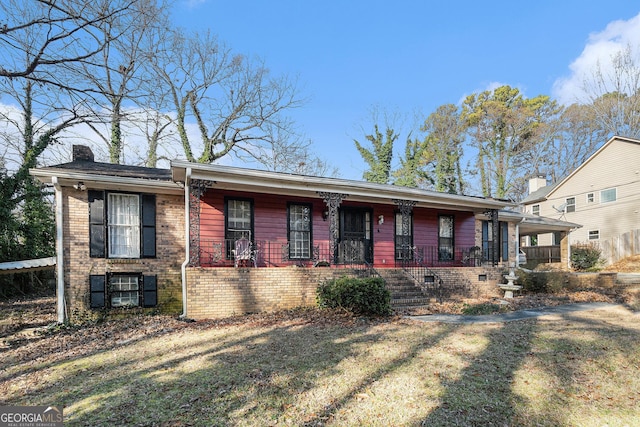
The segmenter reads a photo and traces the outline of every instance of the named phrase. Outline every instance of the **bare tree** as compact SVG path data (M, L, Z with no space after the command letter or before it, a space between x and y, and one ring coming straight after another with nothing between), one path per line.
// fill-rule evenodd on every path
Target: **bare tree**
M179 138L187 160L208 163L212 162L232 152L238 156L251 158L259 162L261 150L296 136L291 121L285 114L290 109L300 106L303 100L298 99L295 82L286 77L272 78L268 70L261 61L255 62L244 56L235 54L215 37L210 34L186 35L182 30L175 30L147 59L154 68L159 84L163 85L176 115L175 122ZM197 137L189 131L189 122L195 123Z
M151 76L143 65L148 54L156 43L160 28L167 29L166 7L163 2L152 0L138 0L129 9L129 13L125 15L115 15L110 19L105 19L97 25L101 32L97 36L106 47L95 58L92 64L82 64L83 77L97 90L92 105L93 116L86 123L92 128L108 148L110 162L119 163L123 160L124 140L123 123L128 121L126 103L131 106L138 105L145 100L142 90L143 82L149 80ZM138 111L135 107L129 110ZM149 85L146 90L152 90Z
M0 92L4 99L10 98L16 106L4 106L0 111L0 137L3 142L2 158L0 162L3 166L0 174L0 259L7 260L22 259L52 255L54 223L46 192L29 174L29 169L38 166L40 157L54 145L62 132L70 127L81 118L74 110L63 110L55 106L64 104L67 100L62 92L43 87L27 79L6 79L0 85Z
M304 175L321 176L338 176L338 168L332 167L314 153L312 149L312 141L297 137L293 138L290 134L280 135L276 133L269 138L269 142L257 145L250 159L257 160L259 164L268 170L279 172L286 172ZM277 132L278 128L273 130Z
M563 110L558 120L549 126L550 130L547 144L541 159L539 170L552 182L557 182L567 176L588 159L605 140L608 133L601 129L594 117L595 112L590 105L573 104Z
M618 135L636 138L640 138L640 58L634 55L631 45L626 47L613 55L610 64L603 64L599 62L591 75L585 79L583 89L587 95L595 122L609 136Z
M101 39L100 34L100 26L103 22L122 16L126 16L137 0L68 0L64 1L48 0L3 0L0 4L0 73L0 77L26 79L44 84L83 91L92 92L92 88L74 80L70 75L77 64L90 64L105 47L121 34L114 34L108 39Z

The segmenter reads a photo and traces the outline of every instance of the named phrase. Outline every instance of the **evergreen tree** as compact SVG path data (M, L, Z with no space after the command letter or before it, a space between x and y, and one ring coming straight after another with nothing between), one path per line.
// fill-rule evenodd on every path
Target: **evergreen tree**
M365 161L369 166L369 170L364 172L363 177L366 181L380 183L384 184L389 182L391 170L391 165L393 154L393 146L398 137L394 130L388 127L384 136L380 133L377 123L374 127L374 133L364 137L373 145L371 149L365 147L355 140L356 147Z

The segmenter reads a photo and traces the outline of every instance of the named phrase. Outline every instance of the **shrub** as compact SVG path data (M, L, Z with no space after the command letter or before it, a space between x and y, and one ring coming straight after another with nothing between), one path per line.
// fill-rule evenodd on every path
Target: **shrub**
M366 315L381 315L385 316L391 314L390 293L386 287L384 281L380 278L354 278L343 277L333 280L327 281L319 285L317 292L317 299L318 305L322 308L345 308L357 314Z
M593 271L601 261L601 250L596 246L592 244L586 245L576 245L571 247L571 264L574 269L578 271Z
M523 291L531 293L557 293L564 289L568 283L568 277L565 273L556 271L551 271L547 272L533 272L527 273L521 272L517 273L520 277L519 282L523 287Z

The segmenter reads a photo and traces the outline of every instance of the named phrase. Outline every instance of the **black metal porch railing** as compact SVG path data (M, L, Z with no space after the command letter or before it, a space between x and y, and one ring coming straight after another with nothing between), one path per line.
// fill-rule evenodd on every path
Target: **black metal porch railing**
M434 297L442 304L444 293L444 283L441 277L427 266L425 262L425 247L409 247L402 250L398 254L400 259L396 259L396 265L400 267L410 276L414 279L429 296Z
M341 267L359 271L360 275L376 275L377 273L373 271L372 254L370 247L366 242L344 241L337 244L335 253L331 253L328 242L323 242L315 245L310 248L292 248L287 241L254 240L251 247L252 255L251 262L242 264L253 264L254 257L256 267L279 267L296 265L302 267ZM235 265L234 255L235 239L200 239L200 267L231 267Z
M422 263L426 266L437 267L473 267L482 265L488 259L487 254L483 252L481 248L476 246L472 247L453 247L445 248L434 246L414 246L409 251L409 256L414 256L414 252L418 253ZM402 260L402 251L397 250L396 252Z

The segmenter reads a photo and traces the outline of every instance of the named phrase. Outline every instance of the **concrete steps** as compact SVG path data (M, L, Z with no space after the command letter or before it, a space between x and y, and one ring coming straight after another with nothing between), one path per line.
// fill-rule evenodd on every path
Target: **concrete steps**
M399 268L376 270L385 281L387 286L391 293L391 304L393 309L397 311L404 311L424 307L442 298L443 301L461 298L477 297L483 295L499 296L503 294L497 286L502 276L502 272L495 269L487 269L482 267L448 268L443 267L430 269L443 281L443 286L436 291L429 292L426 286L420 286L411 275Z
M406 310L412 308L422 307L427 305L431 302L431 298L417 285L413 279L401 269L382 269L377 271L385 281L388 288L391 294L391 305L394 310Z

